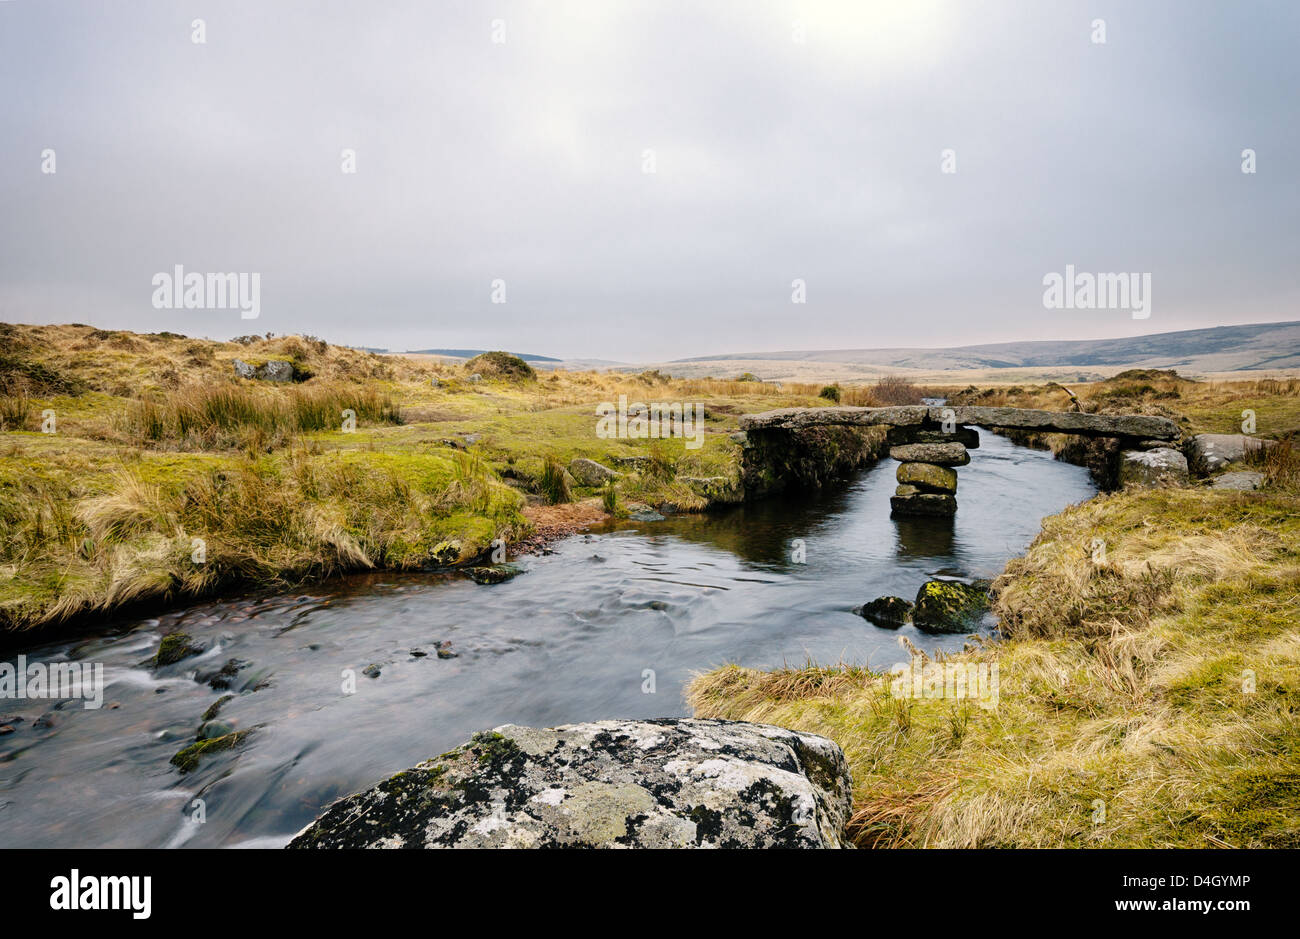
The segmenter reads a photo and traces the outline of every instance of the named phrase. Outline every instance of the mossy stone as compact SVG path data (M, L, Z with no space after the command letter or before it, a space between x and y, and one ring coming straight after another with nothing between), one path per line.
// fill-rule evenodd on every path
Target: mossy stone
M193 655L199 654L203 649L191 644L191 637L187 634L179 632L173 632L162 638L153 663L155 667L167 666Z
M957 473L953 469L928 463L904 462L898 466L896 477L899 483L914 486L924 491L950 494L955 492L957 487Z
M893 596L883 596L875 599L864 605L860 610L860 615L877 625L888 628L897 628L907 623L912 612L913 604L905 599Z
M242 742L247 735L249 731L239 731L215 738L203 740L190 745L175 754L170 761L183 775L197 768L199 761L203 754L211 752L217 752L233 748Z
M961 633L969 631L989 607L987 584L967 584L955 581L931 580L922 585L918 591L913 611L913 624L923 631L931 633Z

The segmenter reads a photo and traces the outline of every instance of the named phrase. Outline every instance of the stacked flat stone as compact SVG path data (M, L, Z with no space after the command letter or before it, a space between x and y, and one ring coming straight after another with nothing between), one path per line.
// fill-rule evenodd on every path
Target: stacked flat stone
M952 516L956 511L957 472L951 467L966 465L970 460L968 448L978 448L978 434L973 428L959 427L952 433L927 428L895 427L889 431L890 456L899 462L896 477L899 483L891 502L892 513L897 515Z

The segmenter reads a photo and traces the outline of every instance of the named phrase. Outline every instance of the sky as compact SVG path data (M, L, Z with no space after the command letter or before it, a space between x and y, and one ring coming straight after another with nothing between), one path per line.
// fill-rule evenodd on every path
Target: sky
M984 342L1107 337L1300 318L1300 10L1295 2L973 2L933 0L589 0L443 0L439 2L0 0L0 321L176 332L219 339L273 331L386 349L496 348L561 357L646 362L746 351L960 345ZM157 308L156 274L184 271L258 274L259 317L244 320L237 308ZM1150 275L1149 317L1118 308L1058 309L1044 304L1045 276L1075 271ZM1255 151L1255 173L1242 172L1245 149Z

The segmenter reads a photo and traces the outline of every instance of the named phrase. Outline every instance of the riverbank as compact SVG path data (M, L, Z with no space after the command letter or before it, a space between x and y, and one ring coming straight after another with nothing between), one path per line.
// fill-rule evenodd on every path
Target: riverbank
M888 501L897 484L889 462L859 471L843 484L648 522L631 519L603 525L509 564L518 574L490 587L458 573L368 571L289 590L250 591L82 624L73 635L31 634L6 657L53 669L66 662L103 663L105 706L95 711L51 700L10 701L0 713L14 732L0 731L0 777L8 803L0 844L127 847L281 845L332 803L504 723L544 727L630 715L640 719L688 718L681 692L694 673L731 660L758 667L841 657L885 669L897 656L896 637L904 634L927 652L961 650L964 636L876 629L852 611L863 595L911 594L938 569L989 578L1031 543L1042 518L1095 494L1084 470L989 435L963 475L967 500L950 528L890 519ZM169 760L204 737L247 731L236 747L204 751L196 767L183 775ZM167 666L155 664L164 640L204 649ZM209 809L205 825L190 825L184 808L201 791ZM85 798L86 779L94 780L94 798Z
M850 835L859 846L962 847L1296 847L1300 842L1300 631L1300 472L1289 449L1263 467L1268 479L1260 492L1235 492L1207 489L1133 490L1102 495L1044 521L1042 535L993 585L1002 636L939 660L951 666L997 669L996 706L952 695L915 696L911 685L895 689L893 677L854 667L818 666L762 671L729 666L698 676L687 691L696 716L772 723L829 737L845 749L856 785Z
M502 546L508 555L536 549L596 521L637 511L687 512L742 498L741 445L734 437L742 413L818 403L819 386L778 387L751 380L674 380L659 374L544 373L505 358L465 363L383 355L329 345L311 337L245 338L226 344L168 333L144 335L74 326L3 326L0 382L0 632L46 631L141 605L156 607L247 589L287 589L347 572L433 570L484 563ZM631 402L702 403L705 413L692 439L604 438L597 435L596 406L625 396ZM578 459L594 460L618 473L611 486L567 471Z
M483 563L502 545L508 554L536 549L610 515L704 511L710 505L822 485L878 458L884 446L876 431L818 427L807 439L772 435L746 443L737 432L741 415L784 407L912 403L921 394L945 394L955 403L1062 408L1074 392L1054 385L983 389L777 385L752 378L675 380L660 373L535 372L526 363L488 358L470 363L371 353L304 337L245 337L229 342L68 326L0 326L0 528L0 633L42 631L138 606L163 606L244 589L287 589L347 572L429 570ZM1127 374L1077 391L1087 410L1174 415L1187 430L1231 432L1247 408L1265 436L1282 436L1300 427L1300 382L1192 383L1166 373ZM600 438L595 406L627 395L628 401L702 403L705 417L693 441ZM574 477L566 468L588 458L618 473L612 485ZM1034 438L1018 441L1046 447L1072 462L1088 462L1071 437Z
M158 774L226 689L188 677L192 669L248 691L225 703L220 719L251 742L207 757L187 781L224 779L239 760L238 804L263 804L289 766L301 786L251 829L238 811L204 830L205 844L280 834L326 803L431 755L411 722L428 721L432 700L446 745L504 720L539 726L618 713L680 717L679 688L695 670L726 662L831 661L851 647L854 661L886 669L902 636L949 663L999 668L998 707L942 698L895 699L887 677L858 668L714 669L689 688L698 715L761 720L824 734L844 747L856 781L851 836L860 844L1293 844L1298 490L1289 447L1268 451L1265 489L1239 493L1196 486L1107 494L1052 516L1093 491L1079 469L990 438L964 471L965 501L953 527L888 518L892 465L842 488L823 484L879 454L878 441L838 433L809 440L736 434L742 414L826 402L817 389L770 388L753 381L677 382L660 375L508 374L316 346L302 337L222 344L173 389L166 384L176 356L202 357L184 337L94 336L87 326L23 333L22 375L46 390L4 400L0 495L5 524L0 581L8 615L26 616L6 637L53 661L94 655L125 677L93 721L43 709L15 715L13 744L41 746L43 776L25 780L34 832L67 812L59 779L77 779L86 742L133 741L147 719L153 745L128 750L139 775L121 777L124 792L142 793L137 820L156 816L155 785L170 793L173 781ZM991 577L1030 542L1044 515L1043 536L999 579L996 611L1007 635L961 653L963 637L878 629L850 611L876 594L910 593L939 570ZM1181 401L1217 415L1176 418L1192 430L1230 431L1236 401L1262 402L1260 433L1284 437L1294 394L1250 383L1212 388L1178 382L1173 397L1157 383L1119 406L1111 384L1076 390L1086 408L1156 409ZM632 400L705 402L703 445L596 437L594 405L626 392ZM607 518L610 511L670 520L614 527L611 537L567 540L555 556L524 561L515 581L488 588L454 576L392 576L490 562L492 541L526 552ZM286 361L301 380L281 384L233 376L233 362ZM176 835L162 817L147 838L87 808L110 840L167 844ZM190 634L205 651L173 666L155 666L161 636ZM105 629L102 616L141 602L176 612ZM100 621L71 647L44 641L79 615ZM707 516L690 511L742 493L777 496ZM1062 408L1057 388L1024 388L1014 404ZM871 389L839 389L845 403L903 403L919 389L893 388L894 399L868 400ZM578 479L587 458L618 472L611 487ZM296 586L352 570L373 573L312 592ZM338 693L344 668L360 675L361 697ZM327 423L343 407L357 412L353 433ZM180 601L231 592L238 600L192 605ZM983 402L979 390L925 389ZM56 433L40 433L44 410L55 410ZM368 763L357 759L355 734L364 735Z

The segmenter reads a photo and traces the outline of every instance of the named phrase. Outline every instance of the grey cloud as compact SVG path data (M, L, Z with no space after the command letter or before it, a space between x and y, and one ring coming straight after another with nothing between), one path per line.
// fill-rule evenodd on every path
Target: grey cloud
M778 2L227 3L191 6L0 1L0 253L0 319L24 322L79 322L227 337L244 331L307 332L342 342L393 347L507 347L549 354L649 361L719 352L797 348L940 345L1015 339L1091 337L1293 318L1300 298L1295 47L1300 10L1290 3L962 3ZM1045 311L1040 278L1070 263L1082 270L1152 272L1153 317L1137 324L1121 312ZM190 270L261 272L263 317L250 325L231 312L153 310L149 278L180 263ZM940 150L957 150L958 174L939 174ZM339 151L357 149L358 174L340 173ZM808 305L789 303L792 279L808 281ZM1258 150L1258 174L1238 170L1242 148ZM39 153L55 148L59 173L42 176ZM206 18L207 44L189 42L192 17ZM507 281L509 303L490 304L492 279ZM1089 42L1090 22L1107 20L1107 45ZM491 43L491 19L505 20L507 43ZM643 149L654 148L658 173L641 173ZM796 19L808 30L805 45L790 40Z

